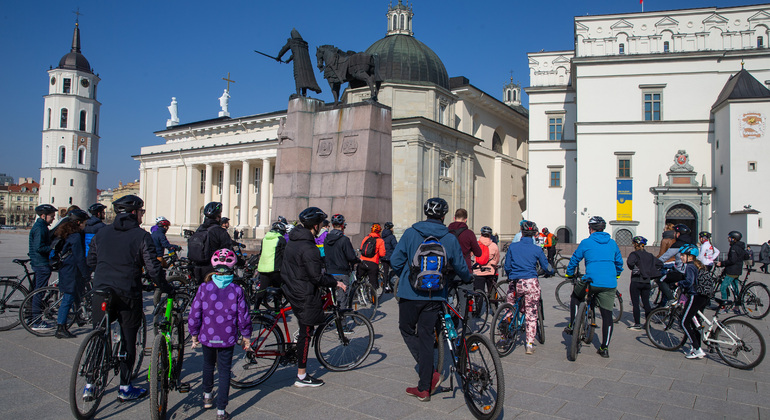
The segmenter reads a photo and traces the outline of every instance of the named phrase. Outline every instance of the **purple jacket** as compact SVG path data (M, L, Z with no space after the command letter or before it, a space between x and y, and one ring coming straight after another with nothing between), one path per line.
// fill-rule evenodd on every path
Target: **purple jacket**
M247 305L245 301L243 289L233 282L223 289L219 289L214 282L210 281L200 286L192 304L188 320L188 328L191 335L198 336L198 340L205 346L219 348L231 347L236 345L239 329L241 336L250 338L252 331L252 326Z

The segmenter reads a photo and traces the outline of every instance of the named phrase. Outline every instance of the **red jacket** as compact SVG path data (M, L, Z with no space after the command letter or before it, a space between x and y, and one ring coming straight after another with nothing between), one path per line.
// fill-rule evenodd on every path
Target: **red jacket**
M376 251L374 257L368 258L362 255L360 257L361 260L368 261L378 264L381 257L383 257L386 255L386 251L384 242L378 233L371 233L363 239L360 248L363 248L364 244L369 237L376 237Z

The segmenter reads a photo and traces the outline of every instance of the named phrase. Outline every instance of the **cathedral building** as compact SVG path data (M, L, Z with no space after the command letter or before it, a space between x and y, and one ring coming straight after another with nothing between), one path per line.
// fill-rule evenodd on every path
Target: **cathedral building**
M486 224L505 238L516 234L524 207L528 149L528 112L520 103L520 87L512 83L504 87L506 96L502 102L476 87L465 77L450 77L438 55L413 36L413 9L400 2L388 8L386 36L372 44L366 52L379 56L379 73L384 80L378 95L379 102L392 108L392 214L397 234L423 218L422 205L426 199L437 195L447 200L451 211L465 207L470 213L469 226L476 231ZM140 162L141 194L146 200L150 221L162 214L172 222L172 232L196 227L201 221L202 208L209 201L221 201L227 217L250 237L261 237L278 215L271 213L273 178L280 120L286 116L286 110L233 118L226 117L172 126L156 133L166 143L143 147L135 158ZM354 86L343 93L343 103L351 104L370 99L370 89ZM293 221L297 215L281 215Z

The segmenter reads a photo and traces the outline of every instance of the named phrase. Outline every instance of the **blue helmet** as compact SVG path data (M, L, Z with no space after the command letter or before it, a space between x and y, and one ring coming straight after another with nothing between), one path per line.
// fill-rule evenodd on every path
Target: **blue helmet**
M680 254L688 254L693 256L696 257L699 255L699 251L697 247L691 244L687 244L678 249Z

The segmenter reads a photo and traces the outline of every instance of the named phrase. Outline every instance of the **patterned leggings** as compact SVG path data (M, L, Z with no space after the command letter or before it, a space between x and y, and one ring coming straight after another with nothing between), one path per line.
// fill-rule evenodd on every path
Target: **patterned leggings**
M539 282L537 278L532 278L528 279L519 279L516 283L516 295L523 296L524 301L526 324L526 340L527 344L533 343L536 335L537 318L537 314L541 292ZM507 299L508 303L514 303L514 299L513 294L509 293Z

